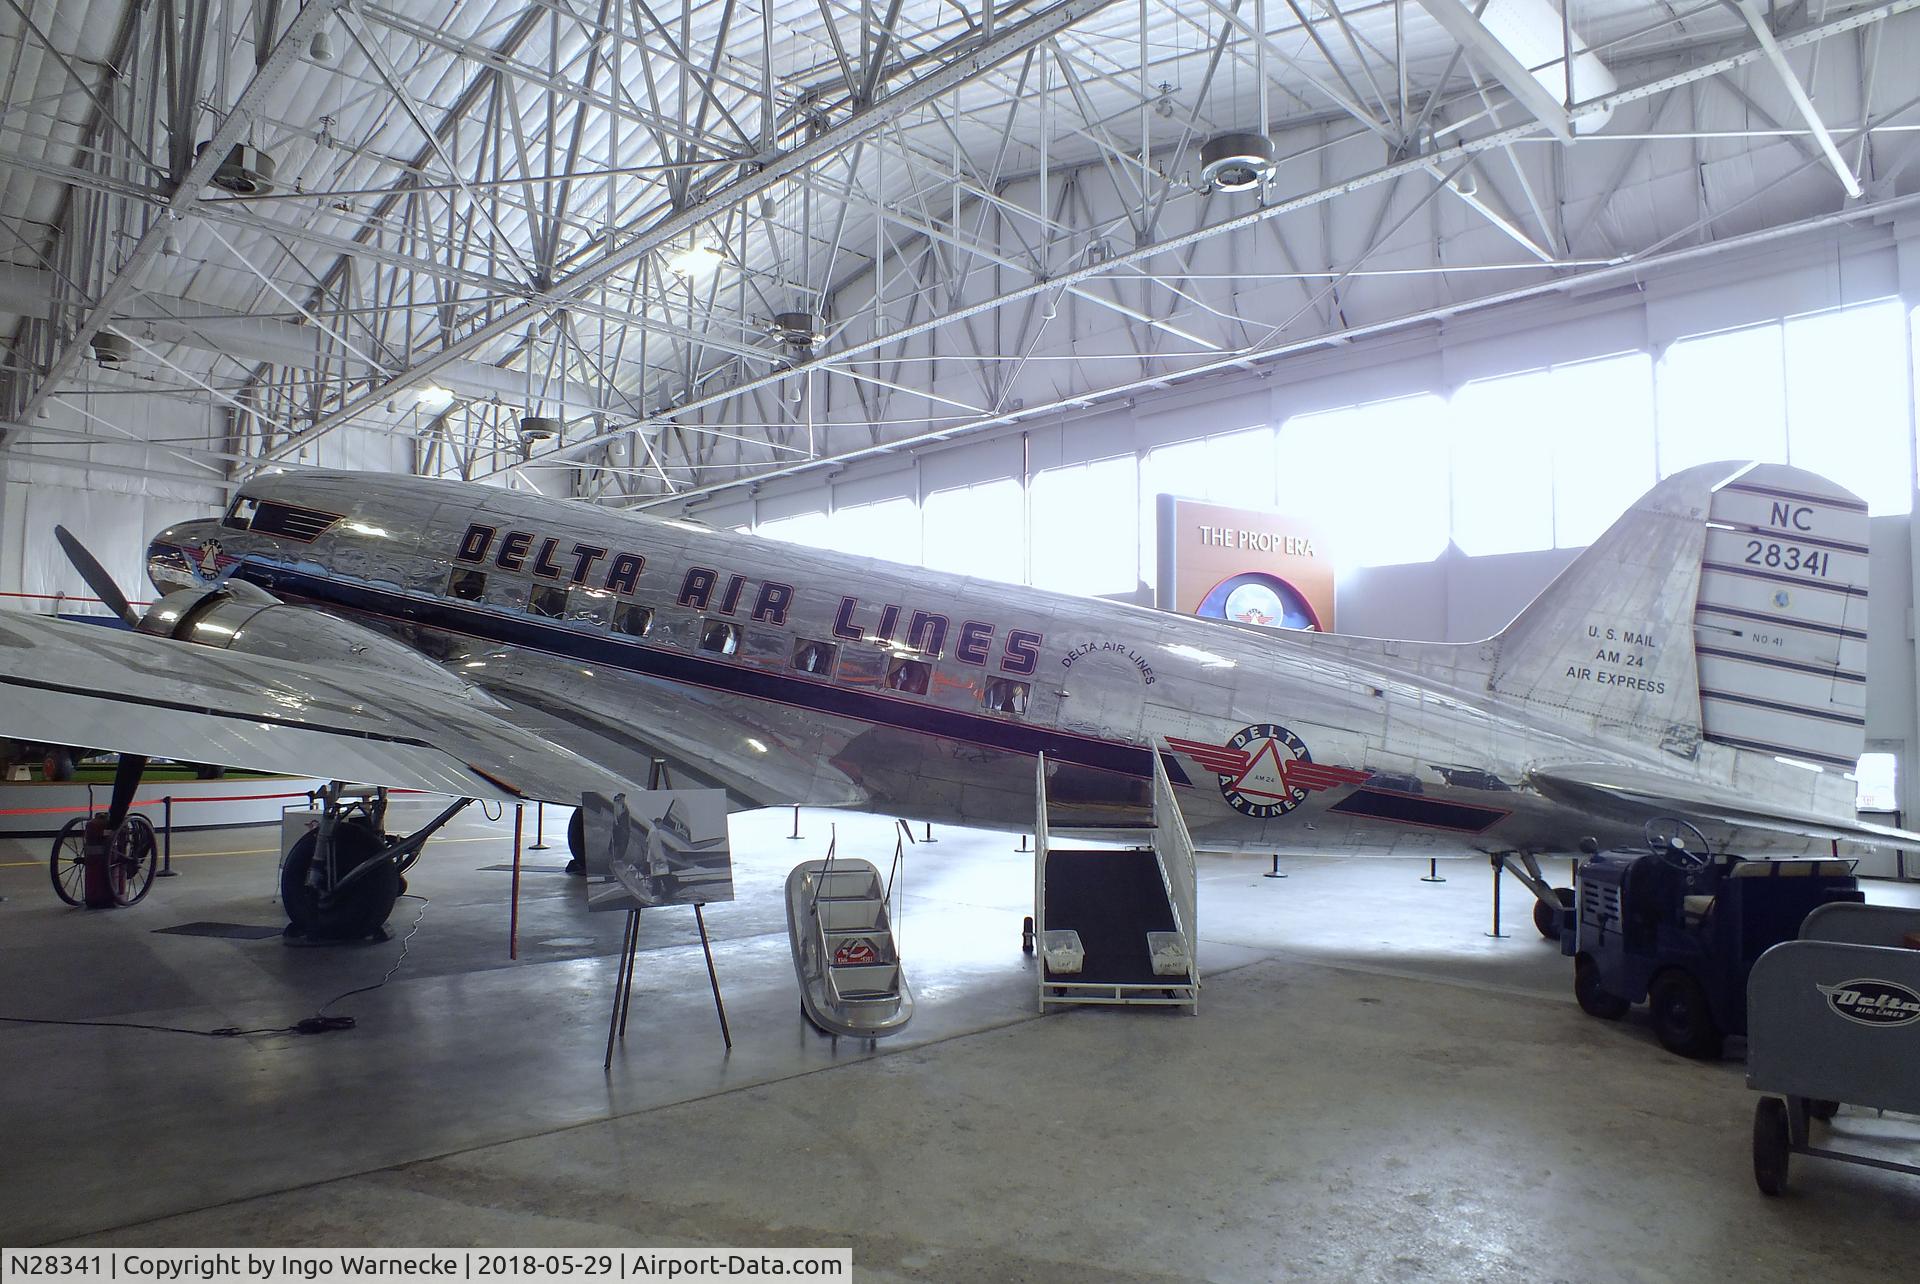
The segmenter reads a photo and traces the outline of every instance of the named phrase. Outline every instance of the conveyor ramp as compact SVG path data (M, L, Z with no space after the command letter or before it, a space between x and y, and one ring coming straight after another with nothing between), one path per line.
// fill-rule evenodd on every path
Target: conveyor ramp
M1199 982L1195 946L1195 877L1192 846L1165 771L1156 765L1153 821L1149 825L1120 829L1066 829L1049 822L1045 759L1038 764L1035 869L1035 936L1039 954L1038 997L1041 1011L1055 1005L1091 1003L1184 1006L1197 1013Z

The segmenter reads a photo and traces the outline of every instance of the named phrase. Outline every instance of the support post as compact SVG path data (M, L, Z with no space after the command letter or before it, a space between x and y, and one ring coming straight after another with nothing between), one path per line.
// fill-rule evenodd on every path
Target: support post
M522 850L521 843L523 831L524 805L517 803L514 830L514 843L510 900L509 937L509 960L517 960L517 927L519 894L520 890Z
M1022 833L1019 846L1017 849L1018 852L1025 853L1029 851L1028 840L1028 836Z
M157 877L170 877L176 875L171 866L171 853L173 797L169 795L163 798L163 853L162 866L157 872Z
M629 910L625 922L625 932L620 952L616 958L615 985L603 1069L610 1071L614 1041L620 1026L623 1009L624 987L627 970L626 961L630 953L637 924L637 913Z
M802 835L800 829L800 807L797 803L793 808L793 832L788 836L789 840L802 840Z
M1501 886L1504 867L1504 857L1498 853L1490 857L1493 881L1492 894L1492 930L1485 934L1492 938L1502 938L1508 935L1501 930Z
M1445 883L1447 879L1437 874L1437 858L1430 857L1429 864L1429 874L1421 877L1420 881L1431 883Z
M548 850L548 845L544 843L544 801L536 801L536 832L534 841L528 849L532 851Z
M640 910L636 908L628 910L632 923L632 930L625 960L623 986L624 992L619 1021L619 1036L624 1042L630 1009L633 984L633 976L637 959L638 938L640 929Z
M934 843L940 841L934 837L930 821L925 824L925 832L924 843Z
M710 940L704 920L703 905L697 902L694 907L711 988L726 1048L730 1053L732 1046L730 1029L718 983Z
M1272 857L1272 865L1270 871L1262 876L1269 879L1283 879L1289 876L1280 871L1279 864L1280 858L1278 853L1274 853Z

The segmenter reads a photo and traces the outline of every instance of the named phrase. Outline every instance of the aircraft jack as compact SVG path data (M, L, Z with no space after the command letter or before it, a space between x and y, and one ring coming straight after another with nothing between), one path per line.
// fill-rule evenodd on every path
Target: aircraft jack
M1036 972L1038 1009L1071 1004L1183 1006L1197 1016L1200 984L1196 952L1196 878L1193 846L1163 765L1156 754L1150 846L1137 845L1142 829L1050 828L1045 755L1037 766L1035 854L1035 905L1031 932L1038 938L1040 962ZM1054 833L1099 841L1122 841L1132 846L1080 850L1054 847Z

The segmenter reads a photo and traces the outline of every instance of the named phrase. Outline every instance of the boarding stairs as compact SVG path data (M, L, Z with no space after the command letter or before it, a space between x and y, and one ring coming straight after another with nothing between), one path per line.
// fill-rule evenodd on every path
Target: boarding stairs
M1039 956L1037 971L1038 1008L1079 1004L1182 1006L1197 1015L1200 984L1196 952L1196 879L1193 848L1169 780L1156 755L1152 819L1136 826L1062 826L1050 816L1045 756L1037 767L1034 936Z
M911 1019L912 995L901 966L891 907L893 887L902 861L902 848L897 844L892 869L884 883L877 867L864 859L836 857L837 837L824 860L803 862L790 873L787 884L788 927L803 1011L809 1021L829 1034L876 1038L897 1032Z

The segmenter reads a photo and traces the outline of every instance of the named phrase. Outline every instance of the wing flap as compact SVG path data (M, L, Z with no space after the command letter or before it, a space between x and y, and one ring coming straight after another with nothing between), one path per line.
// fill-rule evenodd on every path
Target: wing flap
M1556 801L1632 822L1663 814L1813 838L1854 842L1866 845L1920 848L1920 834L1795 807L1767 804L1715 786L1644 770L1610 764L1573 764L1532 770L1528 777L1542 793Z
M0 737L423 790L457 796L577 804L581 794L629 788L630 783L542 736L514 726L482 706L482 698L331 663L294 663L18 613L0 614Z

